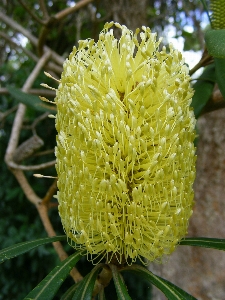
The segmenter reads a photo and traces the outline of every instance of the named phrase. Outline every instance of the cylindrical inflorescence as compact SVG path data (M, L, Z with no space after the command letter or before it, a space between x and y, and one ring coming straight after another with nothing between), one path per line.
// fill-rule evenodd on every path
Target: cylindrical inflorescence
M188 221L192 213L193 201L193 191L192 186L195 176L195 150L193 142L195 137L195 118L190 105L193 92L190 86L188 71L181 54L170 45L169 51L164 47L159 51L160 40L156 41L156 35L143 25L142 31L137 29L135 33L117 23L107 23L99 36L98 43L91 40L80 41L78 49L74 48L69 57L65 62L55 101L57 106L56 128L58 133L57 138L56 156L57 162L59 211L65 232L75 248L87 249L90 259L106 257L109 263L114 256L120 264L124 259L131 264L138 257L152 261L172 252L179 241L187 232ZM121 37L118 41L113 34L113 24L121 29Z
M210 10L212 11L211 20L213 29L225 29L225 0L211 0L210 3Z

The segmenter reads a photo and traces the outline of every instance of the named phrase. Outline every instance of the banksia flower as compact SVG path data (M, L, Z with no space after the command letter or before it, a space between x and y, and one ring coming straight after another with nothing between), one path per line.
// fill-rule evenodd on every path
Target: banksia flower
M119 263L125 260L129 263L135 262L137 257L152 261L172 252L179 241L186 233L189 219L192 213L193 199L192 185L195 177L195 149L193 144L195 121L193 111L189 107L193 93L190 87L188 71L181 54L170 46L169 54L165 48L159 51L160 40L156 41L156 34L151 33L150 29L143 26L139 36L139 29L134 33L119 24L115 24L122 32L120 40L114 38L112 27L114 23L107 23L99 36L98 43L91 40L80 41L78 49L74 48L69 57L65 62L55 101L57 106L56 128L58 132L56 152L57 163L59 211L64 229L72 245L76 248L86 249L91 260L105 258L109 262L116 257Z
M212 12L211 20L213 29L225 29L225 0L211 0L210 3L210 8Z

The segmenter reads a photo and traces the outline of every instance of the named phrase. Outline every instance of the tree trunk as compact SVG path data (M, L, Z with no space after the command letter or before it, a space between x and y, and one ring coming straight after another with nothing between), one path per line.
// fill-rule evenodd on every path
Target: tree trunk
M122 25L126 25L130 30L134 31L142 26L147 24L147 0L121 0L113 1L103 0L103 3L109 15L111 15L113 21L116 22L120 23Z

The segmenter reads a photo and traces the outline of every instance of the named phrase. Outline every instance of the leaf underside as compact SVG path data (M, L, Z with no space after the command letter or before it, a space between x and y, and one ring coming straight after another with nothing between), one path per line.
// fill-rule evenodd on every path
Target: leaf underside
M38 284L24 299L25 300L35 299L36 300L49 300L53 299L53 298L71 270L76 264L80 259L82 256L81 252L76 252L63 261L57 266Z
M196 83L195 83L193 87L195 92L193 96L191 105L194 109L195 116L197 119L200 115L203 109L212 95L213 89L216 81L215 66L213 65L209 65L211 66L206 67L203 73L198 79Z
M72 300L91 300L93 291L97 276L98 276L99 270L101 268L105 265L103 264L99 264L95 266L89 274L87 274L84 278L79 284L73 296Z
M208 30L205 35L205 40L208 53L214 57L219 58L224 58L225 60L225 29L218 29L214 30Z
M0 262L4 262L4 261L12 258L25 253L39 246L49 243L53 242L66 240L66 235L62 235L64 236L57 236L53 237L43 238L37 240L24 242L13 245L4 249L0 251Z
M132 272L136 274L146 280L150 282L163 292L168 299L171 300L198 300L183 290L172 283L154 274L145 268L139 265L133 265L131 266L126 268L121 271L127 271Z
M36 110L43 112L50 112L55 114L56 112L56 107L52 105L50 105L40 100L41 99L37 96L25 93L21 91L21 90L11 86L8 86L7 88L10 95L16 100L24 104L25 105L30 107Z
M180 245L196 246L200 247L211 248L219 250L225 250L225 239L209 238L200 237L198 238L193 237L189 238L185 238L180 241L179 244Z
M122 276L119 272L117 266L113 265L109 265L111 269L113 277L113 279L117 294L118 298L118 300L132 300L128 293L126 286L123 280Z

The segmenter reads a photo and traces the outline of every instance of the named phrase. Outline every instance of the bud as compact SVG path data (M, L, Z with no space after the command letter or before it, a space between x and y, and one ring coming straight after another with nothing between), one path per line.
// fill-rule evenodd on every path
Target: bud
M211 18L212 26L213 29L225 29L225 4L224 0L211 0L210 3L210 9L212 12Z
M190 105L193 92L190 86L188 71L181 54L171 46L168 52L165 47L159 50L160 40L156 41L156 34L151 33L150 28L142 27L142 31L131 32L128 28L117 23L106 23L96 43L92 40L80 41L78 49L74 48L68 59L64 62L64 69L55 99L57 106L56 128L58 132L56 152L56 167L58 175L58 191L59 212L65 232L75 248L85 249L90 256L104 258L109 262L115 256L120 264L124 259L130 264L138 258L153 261L171 253L180 239L186 234L189 219L192 213L193 199L193 191L192 187L195 171L195 150L193 142L195 135L195 118ZM121 29L122 34L118 41L114 36L111 27L114 25Z

